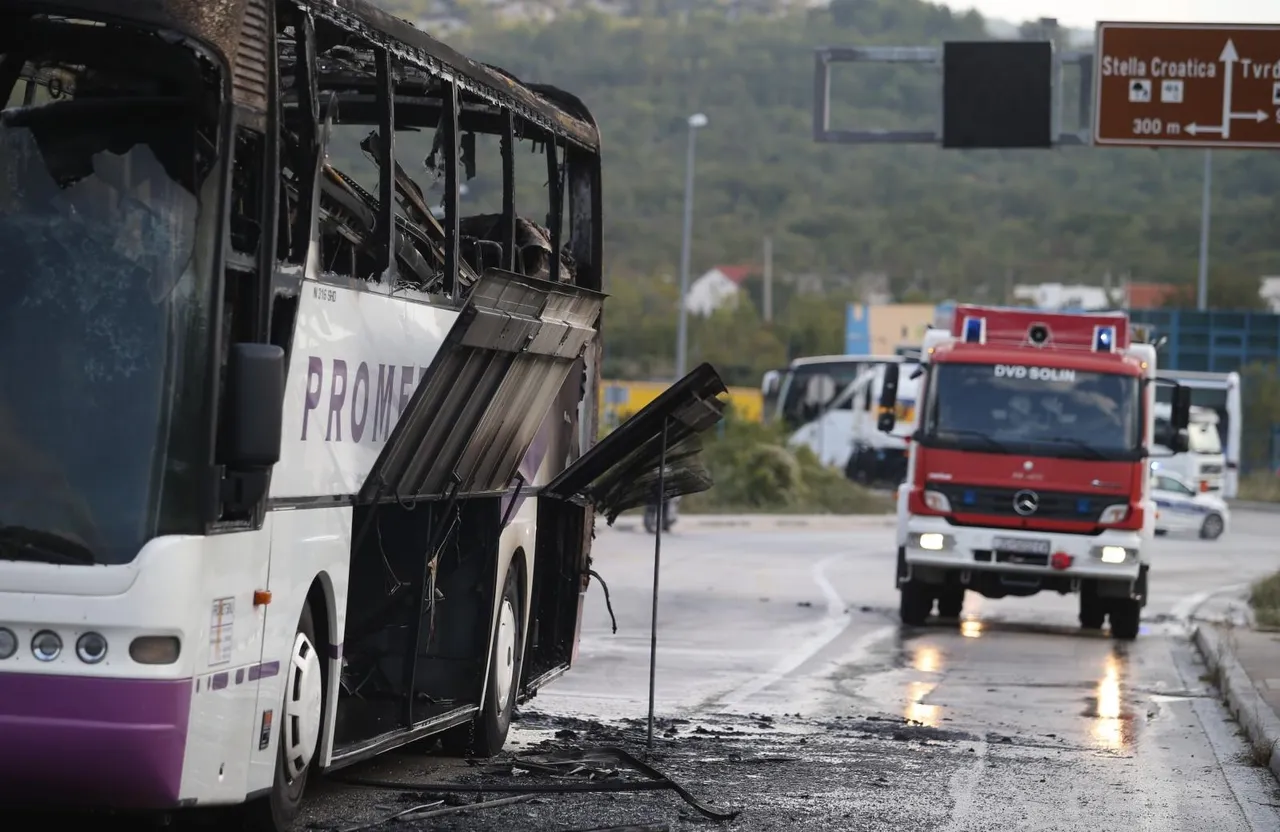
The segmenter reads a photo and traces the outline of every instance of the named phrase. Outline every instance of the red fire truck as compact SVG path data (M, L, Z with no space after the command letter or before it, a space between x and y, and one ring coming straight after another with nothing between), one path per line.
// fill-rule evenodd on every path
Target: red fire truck
M1033 595L1043 590L1079 594L1081 627L1099 630L1108 618L1113 637L1130 640L1138 635L1141 609L1145 604L1156 508L1149 494L1148 464L1152 446L1157 354L1152 344L1132 343L1128 318L1121 313L1079 314L962 305L956 308L951 330L930 329L923 343L917 430L910 448L907 477L898 492L897 573L901 620L911 626L923 624L935 608L941 618L959 618L967 589L989 598ZM898 366L890 365L880 404L878 429L894 428ZM1175 386L1171 421L1176 444L1185 444L1190 390Z

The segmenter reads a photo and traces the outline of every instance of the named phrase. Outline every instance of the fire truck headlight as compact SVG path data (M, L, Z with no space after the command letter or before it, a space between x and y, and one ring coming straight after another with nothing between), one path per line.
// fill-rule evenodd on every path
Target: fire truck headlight
M1101 524L1111 524L1121 522L1127 518L1129 514L1129 506L1125 504L1109 505L1101 514L1098 522Z
M927 490L923 492L923 502L929 509L940 512L949 513L951 510L949 500L945 495L937 491Z
M940 552L950 550L954 545L954 538L950 535L933 532L911 534L911 547L919 550Z
M1123 564L1129 557L1130 552L1127 548L1120 546L1109 545L1107 546L1094 547L1093 553L1101 562L1109 564Z

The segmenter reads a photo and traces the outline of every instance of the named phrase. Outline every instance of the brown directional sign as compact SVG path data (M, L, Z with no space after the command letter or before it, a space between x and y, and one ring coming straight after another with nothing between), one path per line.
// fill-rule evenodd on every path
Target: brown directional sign
M1094 72L1093 144L1107 146L1260 148L1280 150L1280 25L1175 24L1100 22L1097 27Z

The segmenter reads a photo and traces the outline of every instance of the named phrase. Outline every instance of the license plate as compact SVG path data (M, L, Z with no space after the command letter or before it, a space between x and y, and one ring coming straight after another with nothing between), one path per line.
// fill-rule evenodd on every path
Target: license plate
M1001 537L994 537L992 546L993 550L1013 553L1046 555L1050 553L1051 546L1049 541L1032 539Z

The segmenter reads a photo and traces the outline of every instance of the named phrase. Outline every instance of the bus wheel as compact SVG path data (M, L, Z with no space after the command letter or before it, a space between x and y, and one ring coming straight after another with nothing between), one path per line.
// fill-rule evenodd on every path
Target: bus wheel
M522 671L523 647L521 588L518 571L513 564L508 569L502 592L497 624L492 641L488 684L481 710L472 722L450 730L441 736L442 745L446 753L483 757L492 757L500 752L507 738Z
M290 829L298 815L311 765L317 757L323 712L324 690L322 666L315 644L314 626L311 609L308 603L302 610L288 664L283 667L285 688L279 722L277 764L270 796L250 804L250 826L255 829L276 832Z

